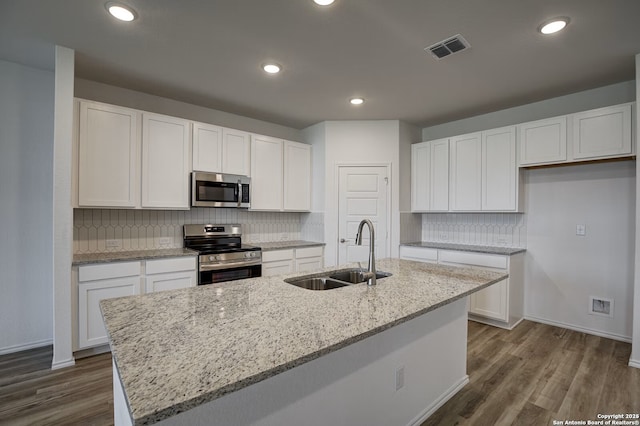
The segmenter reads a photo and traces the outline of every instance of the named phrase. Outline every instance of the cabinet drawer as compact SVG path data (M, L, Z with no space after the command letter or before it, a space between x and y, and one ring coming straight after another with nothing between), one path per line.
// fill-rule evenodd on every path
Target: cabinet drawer
M78 271L78 278L80 282L91 281L114 278L133 276L139 275L141 271L141 262L136 261L134 262L130 262L101 264L97 264L85 266L79 266Z
M499 269L508 269L508 257L501 255L497 255L476 253L466 252L441 250L439 254L439 261L445 263L451 263Z
M296 258L319 257L323 255L323 247L308 247L306 248L300 248L296 249Z
M153 274L174 272L196 270L196 257L179 257L177 258L150 260L146 261L146 274Z
M438 258L438 250L430 248L424 248L408 246L400 246L400 256L402 259L422 261L425 262L437 262Z
M262 259L263 263L267 262L287 260L292 260L294 257L294 249L289 249L287 250L280 250L266 251L262 253Z

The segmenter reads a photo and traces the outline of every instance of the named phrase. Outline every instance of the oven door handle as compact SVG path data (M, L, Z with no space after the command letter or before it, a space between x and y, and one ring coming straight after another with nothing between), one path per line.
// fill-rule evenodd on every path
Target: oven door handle
M200 271L224 270L225 269L235 268L247 266L252 266L261 265L261 258L256 260L252 261L241 260L243 261L225 263L206 265L200 265Z

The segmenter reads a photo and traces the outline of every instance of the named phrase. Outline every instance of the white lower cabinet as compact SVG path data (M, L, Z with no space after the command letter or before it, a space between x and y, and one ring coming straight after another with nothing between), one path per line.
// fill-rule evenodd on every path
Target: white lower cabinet
M523 319L524 299L523 285L524 277L523 252L512 255L502 255L449 250L408 246L400 246L400 259L413 260L455 266L476 268L510 274L508 278L470 295L469 310L469 319L507 329L512 329Z
M118 297L129 296L139 294L140 290L140 282L141 262L132 262L116 263L82 266L78 267L78 334L77 345L79 350L108 343L107 333L103 321L99 305L101 300Z
M196 257L180 257L182 258L163 259L146 261L145 293L149 293L167 290L172 290L197 286Z
M272 250L263 252L262 257L262 276L271 276L280 275L297 272L302 272L319 269L324 266L323 247L318 246L316 247L308 247L292 249Z
M197 257L182 257L142 261L93 264L79 266L73 274L77 285L77 313L74 317L77 325L77 334L74 345L74 350L81 350L103 345L108 343L108 337L105 329L99 304L101 300L107 299L181 288L197 286Z

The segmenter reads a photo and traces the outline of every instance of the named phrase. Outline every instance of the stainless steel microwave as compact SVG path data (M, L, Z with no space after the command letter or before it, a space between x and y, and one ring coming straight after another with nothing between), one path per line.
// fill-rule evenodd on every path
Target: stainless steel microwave
M198 207L246 208L250 208L250 178L246 176L217 173L193 172L192 179L191 206Z

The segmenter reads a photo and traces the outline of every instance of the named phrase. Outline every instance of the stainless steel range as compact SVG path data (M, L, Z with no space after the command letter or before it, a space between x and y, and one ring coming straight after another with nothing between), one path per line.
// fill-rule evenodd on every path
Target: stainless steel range
M202 225L184 225L184 247L195 250L199 252L199 272L198 285L202 285L234 280L261 276L261 248L242 244L241 239L242 232L241 225L223 225L206 224Z

